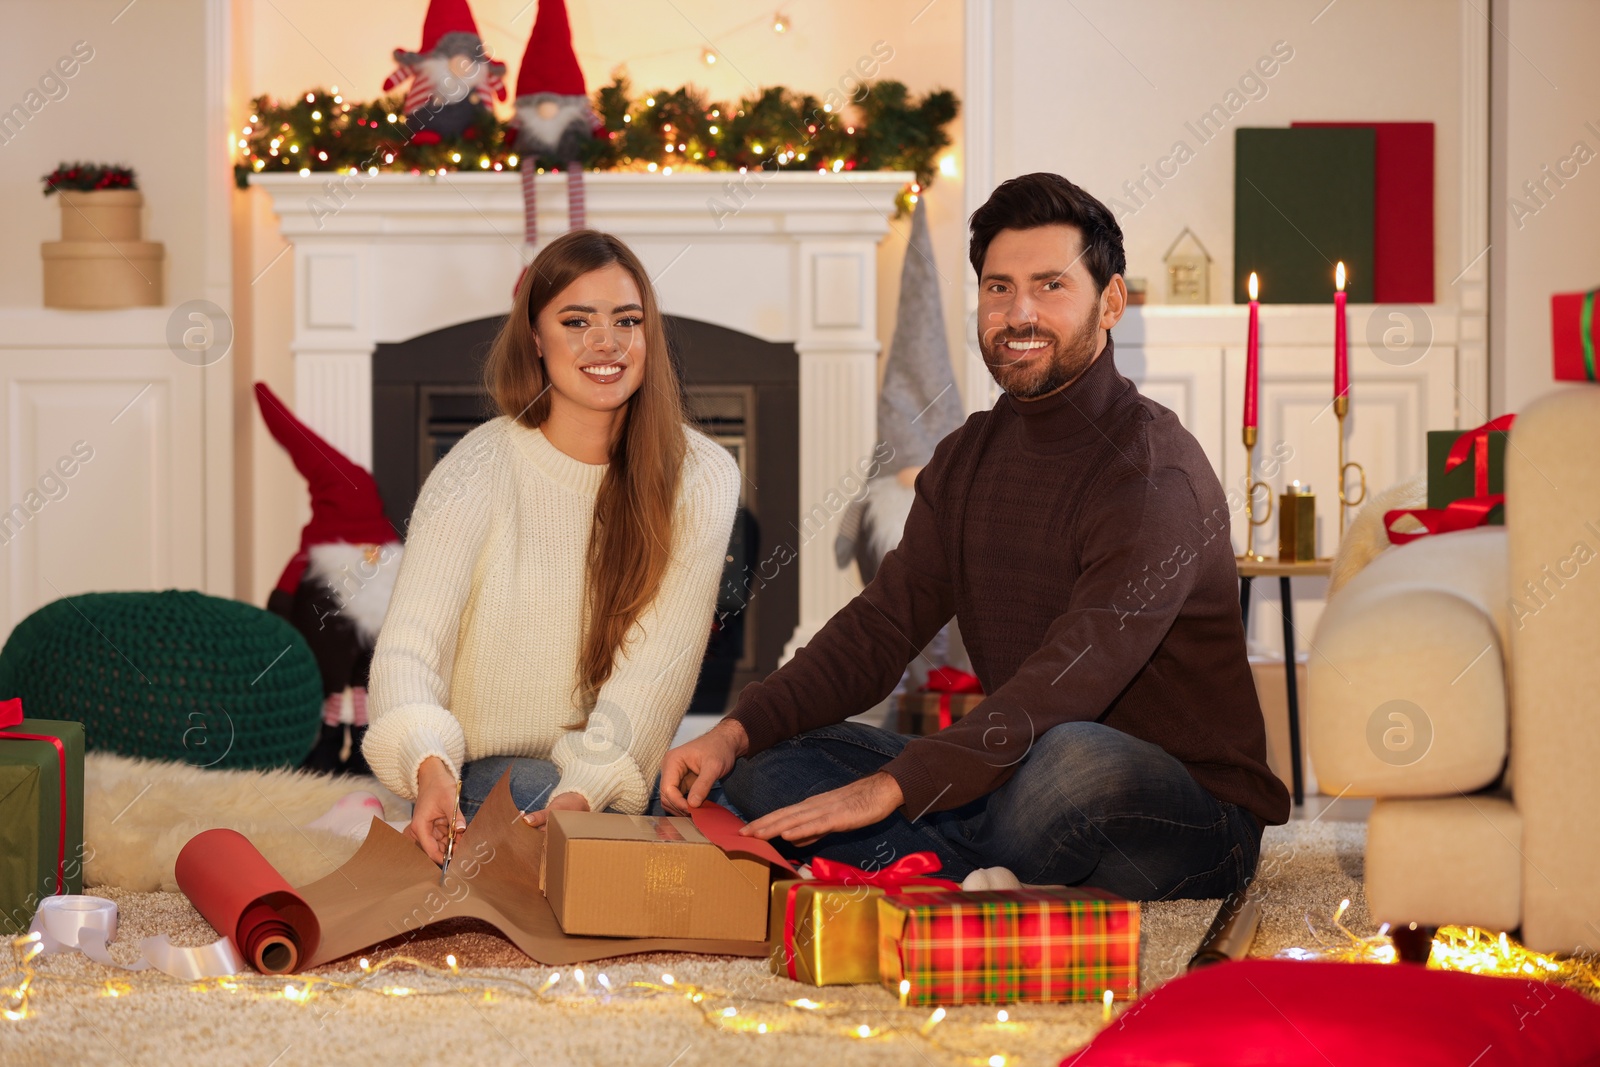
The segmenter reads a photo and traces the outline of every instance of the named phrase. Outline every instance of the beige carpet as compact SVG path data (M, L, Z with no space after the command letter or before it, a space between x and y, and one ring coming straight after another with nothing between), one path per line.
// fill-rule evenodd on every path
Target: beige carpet
M1013 1067L1052 1064L1090 1039L1101 1025L1100 1005L1017 1005L1002 1024L992 1008L957 1008L925 1037L918 1032L929 1012L899 1007L891 993L873 986L813 989L767 975L765 962L684 956L636 957L590 967L581 993L568 970L544 998L459 991L503 976L540 985L553 971L535 967L486 927L463 925L366 954L373 960L401 951L439 965L452 952L464 968L461 979L439 981L391 969L368 981L371 985L443 990L442 995L383 996L359 991L319 991L305 1004L284 999L282 982L259 979L237 990L199 989L159 976L113 972L74 955L42 960L29 1019L0 1023L0 1062L7 1065L235 1063L278 1067L351 1063L545 1065L629 1064L644 1067L773 1067L780 1064L909 1065L983 1064L998 1053ZM1260 868L1266 908L1253 954L1270 955L1287 946L1315 946L1311 923L1323 932L1342 898L1353 900L1344 922L1357 932L1369 932L1360 886L1364 824L1323 821L1269 829ZM1215 902L1179 902L1143 908L1142 987L1147 990L1180 972L1215 912ZM123 924L112 954L131 961L140 937L166 932L179 944L202 944L216 936L180 894L97 888L120 906ZM681 994L642 996L629 982L658 982L664 971L705 991L698 1007ZM362 976L350 960L321 972L350 982ZM815 1012L790 1008L785 1002L804 996L821 1004ZM603 972L618 995L607 997L597 978ZM107 995L106 981L121 983L117 996Z

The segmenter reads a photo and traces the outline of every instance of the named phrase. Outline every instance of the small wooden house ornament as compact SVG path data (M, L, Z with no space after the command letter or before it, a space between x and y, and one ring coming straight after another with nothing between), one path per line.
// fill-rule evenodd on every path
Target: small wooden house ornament
M1168 277L1168 302L1174 304L1209 304L1209 282L1212 257L1193 231L1185 227L1170 246L1163 257Z

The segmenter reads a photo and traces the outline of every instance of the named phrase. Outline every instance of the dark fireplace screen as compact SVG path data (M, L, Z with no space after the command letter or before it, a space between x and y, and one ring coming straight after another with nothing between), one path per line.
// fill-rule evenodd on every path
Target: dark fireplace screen
M773 671L798 620L798 578L791 551L775 551L798 530L798 357L792 345L774 343L699 320L666 316L670 353L685 384L685 405L695 425L730 451L743 475L740 505L726 557L715 617L709 620L707 648L690 713L722 714L743 685ZM431 468L471 429L496 415L482 385L483 362L503 319L495 317L458 324L402 342L378 344L373 357L373 470L391 520L402 531Z

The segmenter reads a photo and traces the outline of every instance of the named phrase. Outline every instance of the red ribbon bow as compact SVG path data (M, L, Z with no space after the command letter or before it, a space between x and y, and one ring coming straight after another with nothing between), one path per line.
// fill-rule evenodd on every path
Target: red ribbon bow
M925 885L958 891L961 885L948 879L927 876L942 869L942 863L932 851L921 851L907 855L886 867L872 872L817 856L811 862L812 880L797 882L789 886L786 897L784 928L784 957L788 977L797 980L795 937L795 917L797 893L802 888L828 886L865 886L883 889L890 895L909 885Z
M949 666L942 666L931 671L923 688L927 692L938 693L940 697L938 711L938 725L941 730L950 726L952 722L951 694L983 694L983 687L976 676Z
M1474 496L1454 501L1443 509L1397 509L1386 512L1384 518L1385 528L1391 542L1399 546L1425 536L1474 528L1485 524L1490 512L1504 501L1505 495L1488 493L1488 441L1490 432L1509 432L1515 418L1515 414L1506 414L1458 436L1446 458L1444 468L1447 473L1465 462L1470 451L1474 460ZM1403 533L1393 530L1393 525L1401 516L1412 516L1424 526L1424 532Z
M67 847L67 774L65 746L60 738L54 736L15 732L6 728L19 725L24 718L21 698L0 701L0 739L9 739L39 741L51 744L55 747L59 766L58 780L59 792L58 860L56 875L56 894L66 893L65 866Z

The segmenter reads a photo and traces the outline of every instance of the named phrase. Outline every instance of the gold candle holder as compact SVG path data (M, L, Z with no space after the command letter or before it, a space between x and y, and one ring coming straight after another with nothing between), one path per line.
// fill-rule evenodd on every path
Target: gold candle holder
M1243 430L1242 438L1247 454L1247 463L1245 505L1247 524L1245 550L1237 558L1241 560L1256 562L1267 562L1267 557L1254 551L1255 529L1271 520L1273 505L1270 487L1266 483L1255 480L1253 457L1258 435L1257 427L1247 425ZM1254 494L1257 487L1265 490L1265 510L1258 519L1255 515Z
M1357 462L1346 460L1346 443L1345 422L1349 409L1349 395L1335 397L1333 404L1338 426L1338 489L1341 538L1347 525L1349 509L1356 507L1363 503L1367 494L1367 483L1363 466ZM1348 473L1353 469L1358 477L1359 493L1353 497L1349 495L1347 488Z

